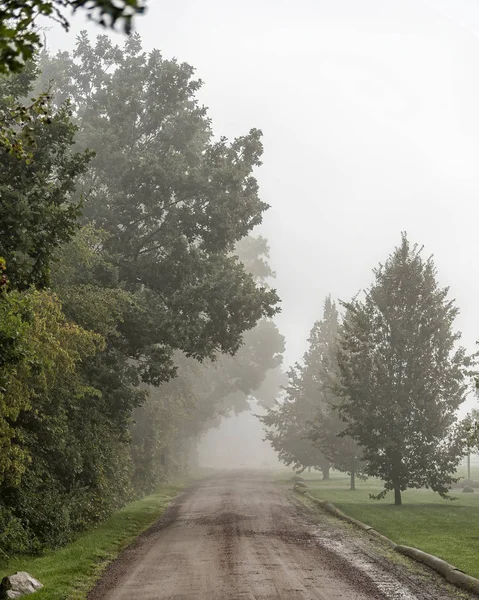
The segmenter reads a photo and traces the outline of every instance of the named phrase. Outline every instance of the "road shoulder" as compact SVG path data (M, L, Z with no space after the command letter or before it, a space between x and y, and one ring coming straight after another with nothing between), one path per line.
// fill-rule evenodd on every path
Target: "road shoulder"
M474 600L477 596L465 590L461 590L447 582L438 574L431 569L394 550L390 543L378 536L372 537L367 530L358 527L351 523L339 519L322 508L315 502L304 496L296 493L290 488L284 491L290 500L310 523L310 527L315 531L315 537L319 546L324 546L341 555L351 562L361 562L361 557L365 557L366 561L383 569L389 569L399 581L403 581L412 591L416 591L420 597L424 597L424 589L432 600L445 600L449 599ZM371 573L374 578L374 568L371 567Z

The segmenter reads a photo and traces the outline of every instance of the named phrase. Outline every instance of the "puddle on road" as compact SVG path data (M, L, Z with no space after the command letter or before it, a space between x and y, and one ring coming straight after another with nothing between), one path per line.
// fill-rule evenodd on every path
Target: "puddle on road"
M366 575L375 585L382 594L389 600L421 600L413 593L393 575L371 560L370 560L357 548L351 548L346 544L338 540L333 540L314 532L313 536L321 546L344 558L358 570Z

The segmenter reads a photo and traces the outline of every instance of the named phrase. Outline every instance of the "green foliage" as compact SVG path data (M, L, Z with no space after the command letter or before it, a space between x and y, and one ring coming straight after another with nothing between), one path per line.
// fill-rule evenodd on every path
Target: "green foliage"
M0 290L0 357L0 397L6 417L0 417L0 503L8 531L18 531L18 549L33 551L62 544L130 499L150 491L189 463L198 437L222 416L248 407L247 397L263 383L266 372L279 368L285 342L270 319L277 311L278 296L269 285L268 249L264 238L243 241L268 208L259 198L253 171L260 163L262 148L259 130L232 141L214 139L206 112L195 97L200 83L192 79L193 68L163 59L158 51L143 53L139 36L132 36L121 50L103 36L93 46L83 33L73 55L43 56L44 82L37 82L38 90L53 81L42 115L28 120L35 106L27 106L21 116L11 114L11 135L0 148L2 209L0 249L8 267L8 279L2 275ZM20 105L36 71L34 67L0 81L4 99ZM18 152L12 151L13 140L22 138Z
M36 545L31 533L26 527L22 520L14 516L10 510L3 506L0 506L0 565L2 560L11 555L17 553L27 553L37 550Z
M361 450L357 443L344 433L345 425L341 420L337 408L339 400L335 394L335 389L337 385L338 371L337 355L338 351L338 337L340 329L338 312L335 304L329 296L325 301L322 321L317 322L314 326L310 340L311 346L310 353L315 356L313 381L317 400L317 411L310 423L310 429L308 436L329 461L334 469L351 474L351 489L355 489L355 478L362 475L364 464L361 459Z
M264 238L244 239L267 207L259 198L253 168L259 165L262 148L258 130L229 143L224 138L214 141L210 121L195 97L201 83L194 80L191 66L163 59L159 52L144 53L139 36L132 36L121 49L101 35L93 45L84 33L79 37L75 53L43 58L44 80L51 81L59 102L68 95L79 124L79 143L97 152L82 182L88 196L83 219L86 226L63 250L51 277L70 319L107 337L107 351L85 364L85 374L91 385L101 391L102 410L116 426L119 437L127 443L130 432L134 488L137 493L148 491L186 463L198 436L222 415L247 408L247 395L262 383L266 372L280 365L284 341L269 318L276 313L277 295L266 283L272 273L267 263L268 249Z
M4 532L1 542L3 551L37 551L44 545L56 545L70 539L71 535L91 521L107 514L111 507L105 508L106 475L94 477L95 469L88 470L88 459L94 464L98 474L104 469L101 451L91 443L93 432L103 436L107 431L95 431L99 393L81 374L82 365L105 347L102 336L66 319L57 295L45 289L50 282L51 263L59 246L71 239L78 225L81 203L75 196L75 182L86 169L92 153L73 151L76 128L72 123L70 110L67 104L55 108L48 94L24 108L21 99L29 93L36 70L32 65L20 75L0 78L0 100L8 134L0 145L2 216L0 223L1 280L0 293L0 484L1 510ZM96 409L88 411L88 403ZM118 455L118 443L113 452Z
M0 481L5 480L17 483L26 466L30 454L25 446L23 436L16 426L17 421L22 413L36 410L39 399L47 395L61 375L66 376L75 371L75 366L83 357L94 354L101 345L101 338L66 321L56 297L47 292L31 291L23 294L14 291L3 293L0 297L0 345L2 349L0 363L0 446L2 450L0 454Z
M71 110L66 103L55 109L49 95L42 95L28 107L24 107L18 100L29 93L35 69L17 76L0 78L0 108L8 125L0 132L0 171L1 218L0 223L0 255L7 260L10 285L18 289L25 289L32 285L43 287L49 284L49 268L53 252L60 244L69 240L76 229L81 206L80 200L74 197L75 183L79 175L85 172L91 156L90 152L77 152L73 150L74 137L77 130L71 119Z
M43 544L56 544L67 540L74 529L71 503L78 503L78 498L71 499L73 487L79 485L78 475L82 455L88 447L85 436L77 429L72 434L82 400L97 393L83 382L78 373L78 364L103 348L103 340L99 335L86 331L66 320L57 297L49 292L32 290L27 292L3 292L0 297L0 346L7 351L1 352L0 377L3 386L0 392L0 496L2 500L2 516L6 521L2 550L35 551ZM16 533L17 543L9 532L13 529ZM83 414L80 419L83 425L85 418ZM90 496L87 503L93 504Z
M355 490L355 482L357 477L361 479L365 478L365 469L366 465L362 459L362 452L361 448L351 437L344 435L345 425L340 419L336 409L332 407L328 409L321 409L316 418L312 422L312 426L308 437L313 441L314 445L318 447L334 468L350 475L350 489Z
M267 207L258 197L258 187L251 170L259 164L262 150L259 131L255 130L229 144L224 138L214 142L210 121L195 96L202 82L192 79L193 67L164 59L156 49L147 55L142 49L140 37L133 35L121 49L101 35L93 46L85 33L79 37L74 56L64 52L43 62L44 78L54 81L54 88L69 94L80 120L80 141L97 153L83 186L92 193L85 209L85 218L107 233L102 249L104 256L117 268L119 284L132 293L136 293L144 314L134 312L126 317L121 329L129 345L123 349L134 359L142 361L143 382L157 384L171 377L171 358L177 349L196 359L214 358L218 352L235 352L241 344L242 335L264 316L272 316L276 311L277 296L274 291L258 285L232 253L235 243L261 222L261 215Z
M36 600L85 600L89 590L110 561L114 559L132 540L158 520L175 496L181 491L181 487L169 485L156 490L154 494L126 506L113 514L103 523L80 535L78 539L64 548L50 552L38 557L20 556L7 560L0 554L0 578L20 570L29 572L44 584L44 588L36 592ZM2 516L0 511L0 524L2 524Z
M287 386L288 380L287 374L282 369L282 365L278 365L278 366L267 371L263 380L256 390L253 391L252 395L259 406L266 409L271 409L274 405L275 400L281 392L282 389Z
M113 27L120 21L125 32L131 33L133 16L144 12L145 8L142 0L3 0L0 10L0 73L18 72L24 69L26 63L33 58L36 51L42 47L40 34L35 24L39 17L47 17L59 23L65 30L69 30L69 22L65 13L69 8L71 13L81 9L86 11L89 17L104 26Z
M182 471L191 460L198 437L233 411L237 413L249 409L249 397L259 392L268 374L280 370L284 348L284 339L272 321L264 318L252 329L244 334L242 346L234 356L222 355L213 361L207 359L201 363L178 352L174 358L178 376L157 388L149 387L147 401L134 412L135 423L132 429L132 447L135 470L135 489L150 490L163 481L172 473ZM255 279L266 283L266 277L272 275L268 262L268 247L264 239L254 238L237 247L235 251ZM246 262L242 249L246 246L250 248L250 260ZM254 257L252 247L259 254ZM274 379L270 383L270 390L274 385ZM277 394L278 385L272 393ZM262 265L260 270L255 265Z
M311 467L323 470L324 477L328 477L329 471L329 462L324 456L312 443L308 436L308 420L313 417L314 411L312 407L299 406L295 401L293 396L288 396L280 402L277 401L274 407L268 410L267 414L258 417L265 427L266 433L265 439L269 441L276 452L280 461L287 465L292 465L294 469L302 471L307 468ZM288 388L288 394L294 393L294 384L295 372L292 368L288 374L290 381ZM305 412L305 408L310 408L309 412Z
M267 429L266 438L277 452L281 461L298 469L309 467L322 469L327 478L332 455L337 459L338 448L341 443L332 428L335 421L334 412L334 399L331 391L336 375L336 339L338 328L338 314L335 306L328 297L325 302L323 319L315 323L309 337L309 348L303 357L303 364L296 364L288 373L289 383L285 390L285 397L272 408L260 419ZM327 434L327 439L322 437L321 433Z
M91 223L80 229L71 240L55 253L51 276L52 285L61 299L64 311L70 319L85 328L99 333L109 340L118 338L121 334L119 330L120 324L124 321L125 315L135 301L134 296L119 285L117 267L107 260L101 250L108 236L104 231L96 229Z
M469 452L475 451L476 453L479 449L479 409L472 409L472 411L464 418L462 423L467 446ZM478 386L476 378L476 390Z
M456 411L465 399L468 371L472 362L463 349L456 346L461 334L453 332L453 324L458 311L453 302L447 298L448 289L438 287L433 259L423 260L419 248L410 245L404 234L401 244L387 260L374 271L375 280L362 301L356 299L346 305L347 312L342 331L339 358L340 378L338 390L342 397L340 413L347 425L345 431L362 446L367 464L367 472L384 480L384 489L380 496L394 489L397 504L401 502L401 491L410 488L428 487L445 497L454 478L454 473L464 450L463 431L456 427Z
M330 482L323 482L307 480L310 493L324 500L328 500L345 513L372 527L398 544L414 547L438 557L456 566L471 576L479 577L479 567L477 563L477 524L479 520L479 496L475 494L459 494L453 502L442 498L432 491L424 490L407 490L404 494L405 505L398 507L387 501L378 502L370 498L379 494L382 486L379 480L368 479L365 483L361 483L355 493L350 492L347 478L333 476Z
M265 284L271 278L275 278L275 273L271 268L269 262L270 255L268 242L263 236L247 236L238 241L235 247L235 253L244 265L247 272L251 274L258 283Z

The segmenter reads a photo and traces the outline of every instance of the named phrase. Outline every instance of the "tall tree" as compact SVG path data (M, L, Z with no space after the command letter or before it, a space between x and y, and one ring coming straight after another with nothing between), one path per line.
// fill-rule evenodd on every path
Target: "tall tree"
M328 296L324 305L323 319L315 323L310 333L308 350L303 357L302 364L296 364L288 373L289 380L284 399L260 418L267 429L266 437L278 453L280 460L297 468L313 467L321 469L326 480L329 476L330 461L317 444L317 435L313 441L311 431L313 421L319 427L319 415L329 415L331 410L331 393L330 389L335 377L335 362L336 338L338 326L338 313L335 305Z
M247 396L281 360L283 339L270 319L277 311L278 297L266 281L271 274L268 265L257 255L254 275L237 256L236 246L261 219L266 206L260 199L253 171L261 162L261 134L256 129L232 142L214 139L206 112L195 99L198 88L191 67L164 60L158 52L143 53L139 38L133 35L121 50L102 37L94 47L82 35L75 57L63 54L52 61L45 55L45 66L62 89L61 99L47 91L40 101L11 113L9 96L20 106L35 70L0 80L0 104L10 119L6 138L0 131L2 213L0 235L0 287L0 546L17 552L57 545L133 496L153 488L161 478L184 465L199 433L220 414L245 408ZM252 244L268 254L264 239ZM187 375L171 379L181 368ZM82 196L88 200L82 217Z
M157 388L149 387L147 401L134 413L135 423L133 430L133 453L137 486L143 489L150 489L176 469L184 467L201 435L233 412L238 413L250 409L250 398L262 392L263 384L269 373L280 371L284 341L274 323L269 319L262 319L255 327L244 334L242 345L234 356L221 355L215 361L207 360L200 364L182 353L175 354L177 377ZM273 274L269 264L269 250L265 238L249 236L236 245L235 252L257 284L266 285ZM271 390L277 379L268 382ZM279 389L279 384L271 394L276 395Z
M274 291L256 283L233 254L235 244L260 222L267 205L260 200L253 169L260 164L262 149L260 132L256 129L228 144L227 139L214 140L210 120L195 96L202 83L193 79L193 67L163 59L159 51L143 52L139 36L132 35L122 48L113 45L106 36L99 36L95 45L82 33L73 56L63 52L54 58L43 57L44 78L54 80L53 89L70 96L80 125L79 140L97 153L83 185L91 191L84 218L109 234L101 250L116 267L120 284L138 295L144 315L139 323L138 315L127 316L121 329L126 342L122 350L135 360L141 359L141 372L144 383L159 383L171 377L171 359L177 349L196 359L214 358L220 352L234 353L241 345L242 335L264 316L271 317L276 311L277 296Z
M86 171L91 155L89 151L79 152L73 148L76 128L72 121L70 108L66 102L55 108L49 95L43 97L42 105L30 107L20 103L21 99L30 93L37 72L32 64L22 75L0 78L0 111L9 115L11 99L23 108L13 118L11 138L4 143L0 143L0 185L1 207L0 230L0 255L7 261L10 286L17 289L25 289L32 285L44 288L49 282L49 273L52 256L57 247L71 238L76 230L82 199L75 195L75 186L79 176ZM26 159L18 160L18 152Z
M317 399L316 403L317 409L316 413L310 424L309 436L313 443L324 455L335 469L349 474L351 481L351 490L355 490L355 482L356 476L362 476L364 464L360 457L362 453L357 443L344 433L345 426L340 417L337 410L338 398L335 392L338 379L338 365L337 360L340 325L336 304L332 302L331 297L327 297L324 304L323 317L315 326L315 335L312 341L311 351L315 356L315 380Z
M210 120L195 96L202 82L194 80L192 66L163 59L159 52L144 53L139 36L131 36L122 48L113 45L109 39L101 35L93 45L85 34L80 35L75 52L43 57L43 78L50 83L59 103L69 98L79 126L78 146L91 148L97 153L83 181L87 201L83 221L88 224L60 264L64 268L56 282L69 318L106 336L107 350L87 363L89 381L101 390L104 409L124 432L131 429L135 488L141 492L150 489L184 460L180 442L187 448L219 416L247 408L247 395L262 383L266 371L280 364L284 341L270 319L275 313L278 297L267 281L271 274L266 241L261 238L244 239L268 207L260 200L253 170L259 164L262 148L259 130L231 142L213 139ZM108 333L97 328L103 323L112 326Z
M472 361L457 344L461 336L452 329L458 310L448 296L448 288L439 288L433 258L424 260L418 247L410 244L403 233L401 243L384 264L374 270L374 281L362 300L357 299L345 304L347 313L341 335L339 362L340 379L338 388L342 397L340 413L346 424L345 432L358 442L364 450L367 473L384 480L384 489L377 497L384 497L388 491L394 490L395 504L401 505L401 492L409 488L428 487L445 497L454 479L454 473L463 453L461 436L455 434L456 411L465 399L468 371Z
M309 436L313 442L330 462L333 468L339 471L346 473L350 476L350 490L356 490L356 478L365 478L365 463L362 459L363 452L360 446L349 436L345 434L345 425L339 416L336 405L320 407L318 413L313 421Z

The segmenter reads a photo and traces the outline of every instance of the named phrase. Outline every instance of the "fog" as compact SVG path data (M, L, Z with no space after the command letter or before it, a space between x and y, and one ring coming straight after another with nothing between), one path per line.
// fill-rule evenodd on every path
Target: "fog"
M476 274L479 182L477 167L479 155L479 86L477 82L479 38L479 5L469 0L402 1L352 0L245 1L239 4L217 0L170 2L150 1L147 16L136 21L146 48L159 47L167 57L175 56L197 67L197 76L206 82L199 96L208 108L216 133L232 138L258 126L264 131L264 164L257 172L262 198L272 206L259 230L271 244L271 263L277 274L275 283L282 301L282 313L275 319L286 340L285 367L302 357L309 331L327 294L346 300L371 282L371 269L394 249L403 230L435 257L440 284L450 286L461 312L457 323L471 352L479 335L479 317L476 300L479 290ZM226 460L222 445L237 455L235 436L240 429L245 441L251 433L259 444L261 429L251 414L235 418L208 434L201 452L204 464L211 462L211 446ZM72 35L53 28L48 35L49 49L73 48L75 33L85 26L94 36L99 30L75 17ZM251 449L248 442L244 446L245 462Z
M233 415L223 421L219 427L211 430L205 435L198 449L198 459L201 466L209 468L229 469L262 468L282 468L277 455L270 446L262 441L263 435L262 425L253 413L249 412L243 412L237 415ZM252 412L264 412L256 404L251 405Z

